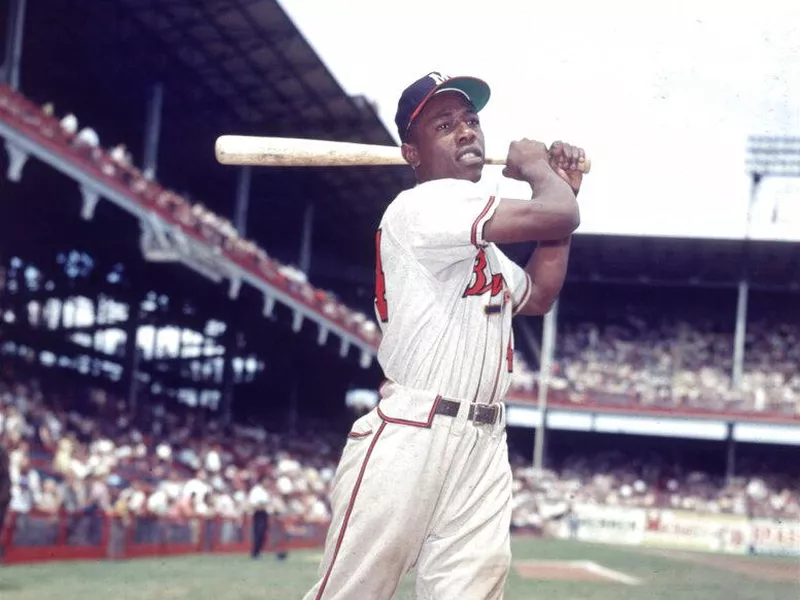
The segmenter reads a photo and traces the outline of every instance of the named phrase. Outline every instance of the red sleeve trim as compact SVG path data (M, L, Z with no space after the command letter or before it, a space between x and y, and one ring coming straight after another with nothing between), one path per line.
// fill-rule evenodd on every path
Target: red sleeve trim
M485 207L484 208L475 220L472 226L471 235L471 242L474 246L478 247L478 228L481 222L489 212L495 200L495 196L491 195Z
M513 308L512 315L516 315L522 309L529 299L531 294L531 288L532 284L530 276L526 272L526 283L524 292L519 302Z

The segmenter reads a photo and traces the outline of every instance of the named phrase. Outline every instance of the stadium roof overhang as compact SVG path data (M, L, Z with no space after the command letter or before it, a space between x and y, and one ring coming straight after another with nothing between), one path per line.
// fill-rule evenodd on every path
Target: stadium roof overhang
M28 5L23 66L22 91L41 103L55 99L57 112L74 111L82 124L95 126L103 142L126 143L137 161L141 155L148 90L154 83L164 83L161 139L159 143L159 180L186 192L218 214L232 218L238 168L218 165L213 156L214 139L226 133L299 137L396 145L368 99L348 96L276 0L117 0L107 3L75 0L68 12L58 2L46 0ZM260 168L253 170L247 235L284 262L296 262L305 206L314 205L313 266L318 256L330 263L335 255L338 264L369 264L372 259L372 239L382 211L398 191L411 183L411 171L402 167L349 167L345 168ZM87 98L86 87L94 90L93 98Z
M119 0L136 23L145 29L190 72L197 76L197 85L186 93L208 97L209 106L223 106L228 116L223 133L255 134L374 143L391 145L395 143L367 98L349 97L276 0ZM403 168L367 168L296 169L290 174L284 170L271 174L284 178L283 185L304 197L312 196L318 218L329 228L342 234L343 239L333 240L340 249L343 242L364 243L366 230L352 231L353 226L374 227L385 206L398 191L410 183L410 172ZM187 106L194 104L187 98Z
M577 282L586 282L658 285L684 287L689 286L704 288L734 288L745 278L752 288L768 291L800 291L800 247L795 244L778 241L625 236L577 235L574 241L570 264L570 280Z

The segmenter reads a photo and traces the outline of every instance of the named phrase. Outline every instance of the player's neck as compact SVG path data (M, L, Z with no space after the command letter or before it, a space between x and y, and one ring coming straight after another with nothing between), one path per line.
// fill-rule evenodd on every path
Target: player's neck
M445 179L455 179L459 180L470 181L473 183L479 183L481 178L473 179L465 177L456 177L448 175L437 176L431 175L427 176L416 173L416 185L418 185L432 181L440 180Z

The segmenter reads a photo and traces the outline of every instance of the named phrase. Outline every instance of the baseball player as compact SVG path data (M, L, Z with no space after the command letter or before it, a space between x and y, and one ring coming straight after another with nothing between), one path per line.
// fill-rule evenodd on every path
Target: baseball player
M484 138L477 114L487 103L491 92L486 83L473 77L448 78L434 72L409 85L399 100L396 118L404 158L416 174L416 186L399 194L385 211L376 233L375 312L383 334L377 357L386 377L377 407L353 423L331 489L332 519L317 580L305 600L382 600L392 598L403 575L416 569L416 596L421 600L501 600L510 564L510 527L512 474L508 459L503 398L513 373L513 315L545 315L561 291L568 264L570 237L580 223L576 195L582 179L577 164L585 157L582 149L558 142L549 149L534 140L511 142L503 175L531 184L532 199L507 199L486 192L480 184L484 158ZM498 249L497 243L539 242L525 269L515 264Z

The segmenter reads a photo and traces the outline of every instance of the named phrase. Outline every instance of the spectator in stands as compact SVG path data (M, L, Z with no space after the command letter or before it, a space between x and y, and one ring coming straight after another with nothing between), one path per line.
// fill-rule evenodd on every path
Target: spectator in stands
M62 499L60 491L55 480L49 478L44 480L41 493L35 507L37 511L49 515L56 518L62 509Z
M61 119L60 124L63 131L68 137L72 137L77 133L78 129L78 122L75 114L69 113Z
M85 127L77 133L74 139L74 144L78 147L86 147L90 149L98 148L100 143L98 134L92 127Z
M131 156L125 144L119 144L110 150L109 156L112 161L118 165L124 168L131 166L132 162Z

